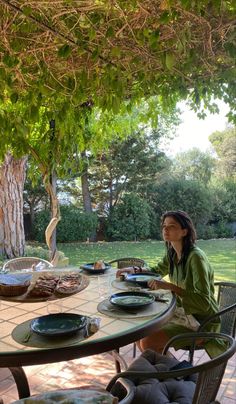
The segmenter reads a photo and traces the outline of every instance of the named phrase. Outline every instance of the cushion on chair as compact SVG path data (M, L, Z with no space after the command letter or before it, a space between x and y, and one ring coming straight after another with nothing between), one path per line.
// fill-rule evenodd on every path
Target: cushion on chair
M175 403L182 404L192 404L192 399L194 394L195 388L196 375L192 375L180 380L172 379L168 379L164 381L159 380L156 378L151 378L143 380L141 377L131 377L135 385L135 396L132 404L148 404L152 403L159 404ZM183 364L176 359L167 357L150 350L146 350L142 355L133 362L128 369L128 371L135 371L144 372L148 371L152 372L167 371L175 368L175 369L189 366L185 360ZM114 385L111 391L115 396L117 394L116 385ZM191 364L189 364L190 368Z
M110 404L118 404L118 399L106 391L96 388L84 388L82 387L78 389L69 389L59 390L48 392L33 396L23 399L15 401L13 404L48 404L95 404L95 403L99 404L103 403Z

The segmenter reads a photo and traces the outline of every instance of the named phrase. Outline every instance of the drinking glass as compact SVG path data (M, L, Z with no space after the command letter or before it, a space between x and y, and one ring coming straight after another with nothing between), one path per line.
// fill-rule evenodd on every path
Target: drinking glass
M105 274L107 275L98 275L97 280L98 278L98 287L99 295L100 299L104 299L108 298L111 294L111 275L109 274Z

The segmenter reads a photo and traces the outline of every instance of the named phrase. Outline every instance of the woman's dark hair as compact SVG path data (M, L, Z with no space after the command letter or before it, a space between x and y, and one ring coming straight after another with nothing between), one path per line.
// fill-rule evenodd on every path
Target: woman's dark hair
M180 261L182 265L183 271L190 251L194 245L197 237L195 228L191 219L187 213L183 211L178 210L176 211L168 211L164 213L161 219L161 225L163 225L165 218L169 217L173 217L180 225L182 229L187 229L187 233L183 240L183 246L181 259ZM169 242L166 242L167 253L170 261L170 275L173 275L175 250L174 249Z

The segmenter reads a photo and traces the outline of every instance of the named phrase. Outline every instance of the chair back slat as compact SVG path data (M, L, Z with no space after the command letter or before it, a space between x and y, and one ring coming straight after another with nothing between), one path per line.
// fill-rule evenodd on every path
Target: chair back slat
M232 305L235 304L235 307L221 316L221 332L232 336L235 337L236 317L236 283L219 282L218 287L219 287L218 292L218 296L219 310L223 310L223 309Z
M46 264L45 265L45 267L52 268L53 266L49 261L36 257L21 257L13 259L12 259L6 262L3 267L3 270L8 270L13 271L17 270L28 269L32 268L32 265L36 265L40 263Z
M225 370L227 362L224 362L214 368L210 368L205 370L199 374L197 380L196 387L193 399L193 404L204 404L209 403L214 401L219 389Z
M109 264L115 263L117 264L117 268L120 269L132 266L144 267L145 265L145 261L142 259L137 258L133 257L128 257L124 258L120 258L115 260L110 261Z

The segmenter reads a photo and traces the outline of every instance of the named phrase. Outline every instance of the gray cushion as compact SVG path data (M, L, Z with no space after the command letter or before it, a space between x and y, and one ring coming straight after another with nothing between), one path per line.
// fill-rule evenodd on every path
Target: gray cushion
M159 380L156 378L152 378L143 380L137 376L132 379L135 385L135 396L132 404L165 404L169 403L174 404L174 403L183 404L191 404L195 389L195 385L196 375L192 375L185 380L168 379L164 381ZM176 359L167 357L150 350L146 350L142 355L133 362L128 369L128 371L138 371L143 372L148 371L152 372L167 371L181 362ZM114 386L111 393L115 392Z

